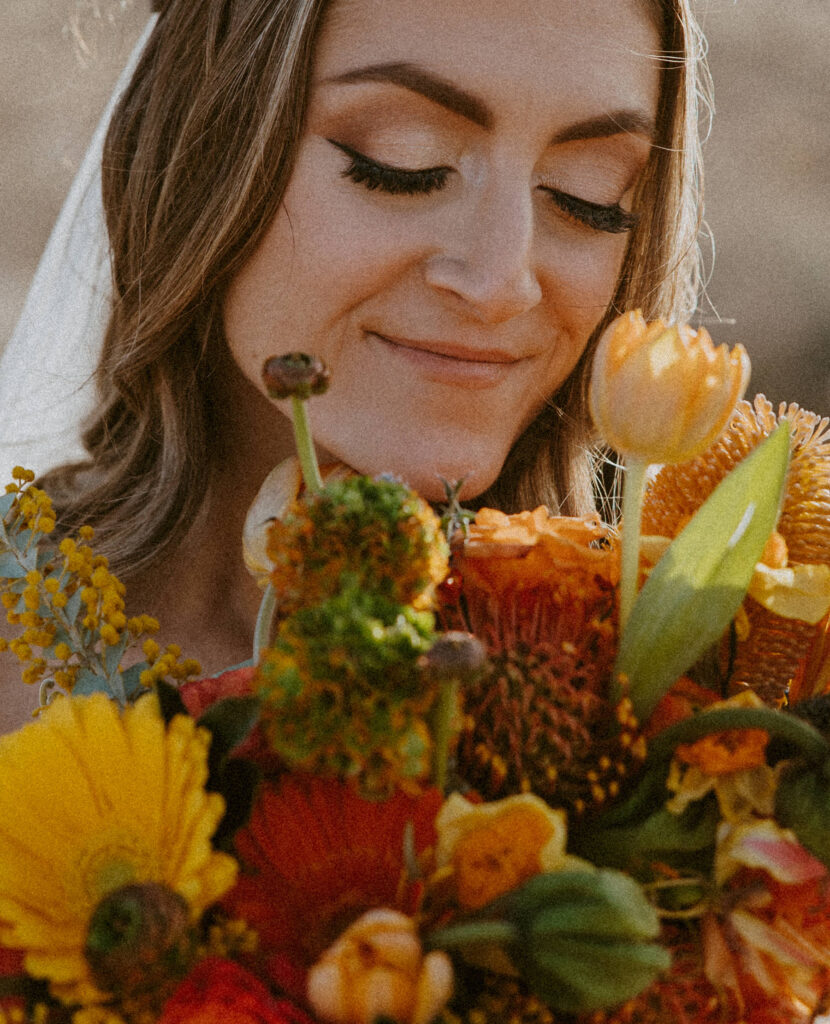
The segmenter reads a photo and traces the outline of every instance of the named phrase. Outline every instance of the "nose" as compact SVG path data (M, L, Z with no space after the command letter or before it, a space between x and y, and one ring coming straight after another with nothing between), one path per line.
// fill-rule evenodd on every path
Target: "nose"
M515 181L484 190L477 202L465 203L460 218L448 220L445 244L428 258L425 272L427 283L438 290L451 294L461 301L472 316L484 323L502 323L527 311L539 303L543 293L534 268L534 212L531 191L517 187Z

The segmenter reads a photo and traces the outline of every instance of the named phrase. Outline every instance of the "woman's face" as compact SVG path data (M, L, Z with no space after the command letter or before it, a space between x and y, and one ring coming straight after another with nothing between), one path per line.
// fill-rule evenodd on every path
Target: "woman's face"
M441 481L465 479L464 496L479 494L495 479L513 442L572 370L613 294L627 242L633 188L648 157L658 97L657 32L639 0L334 0L317 49L306 129L283 204L256 251L231 283L223 312L230 351L245 375L259 387L262 364L271 355L300 350L322 356L332 371L331 389L311 403L310 416L317 445L364 473L394 472L432 500L444 496Z

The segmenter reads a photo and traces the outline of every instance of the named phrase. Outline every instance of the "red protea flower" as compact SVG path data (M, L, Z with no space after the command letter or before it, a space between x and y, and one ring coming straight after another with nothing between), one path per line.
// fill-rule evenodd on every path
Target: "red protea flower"
M315 1024L313 1018L288 1000L275 997L253 974L232 961L217 957L209 957L198 963L181 983L165 1004L158 1024Z
M263 787L249 824L237 833L235 843L242 870L239 881L225 901L225 906L259 932L260 946L287 987L292 988L326 948L362 913L374 907L387 907L409 913L414 912L421 887L408 879L404 861L405 834L410 822L416 855L435 845L434 819L441 802L440 794L432 789L416 799L400 792L385 801L371 802L358 797L346 783L330 778L288 775Z
M752 403L740 401L725 433L703 454L684 464L665 466L647 489L644 500L642 534L673 538L723 478L771 432L785 416L790 420L791 462L782 509L777 528L786 545L788 565L830 564L830 434L827 421L794 405L781 405L776 415L770 402L759 394ZM747 684L772 706L780 702L820 627L774 614L748 596L744 603L749 629L737 643L736 656L729 675L732 685ZM729 658L725 648L723 662L726 668Z
M460 594L447 610L447 620L457 625L459 620L487 644L491 665L478 682L464 691L465 726L459 741L457 757L458 773L489 800L528 790L580 812L617 796L623 779L645 752L628 700L616 705L608 696L617 642L617 601L618 555L613 535L596 517L550 517L543 507L534 511L509 516L491 509L481 510L456 558L452 578L461 582Z

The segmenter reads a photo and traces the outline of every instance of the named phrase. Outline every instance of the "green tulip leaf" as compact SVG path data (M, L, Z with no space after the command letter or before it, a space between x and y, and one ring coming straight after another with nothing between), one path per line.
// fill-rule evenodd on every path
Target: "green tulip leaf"
M639 594L622 635L615 670L618 677L626 676L635 713L643 721L670 686L720 639L740 607L768 537L776 525L785 485L789 459L789 423L785 421L721 481L656 565Z

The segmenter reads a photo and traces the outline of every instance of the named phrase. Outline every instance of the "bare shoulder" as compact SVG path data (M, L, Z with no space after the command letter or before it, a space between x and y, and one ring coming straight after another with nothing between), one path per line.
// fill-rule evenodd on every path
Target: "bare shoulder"
M38 687L24 684L21 678L22 665L14 654L9 651L0 652L0 735L10 732L31 720L32 713L38 704ZM11 639L14 634L4 620L5 616L0 613L0 637Z

